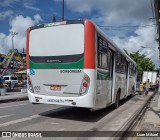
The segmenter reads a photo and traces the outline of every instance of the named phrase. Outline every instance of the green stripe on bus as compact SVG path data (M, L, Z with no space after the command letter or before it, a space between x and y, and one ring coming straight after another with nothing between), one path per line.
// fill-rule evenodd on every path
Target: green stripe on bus
M100 70L97 70L97 80L110 80L109 71L105 72Z
M53 68L58 69L83 69L84 67L84 58L81 58L80 60L76 62L64 63L35 63L32 61L31 60L29 61L30 69L55 69Z

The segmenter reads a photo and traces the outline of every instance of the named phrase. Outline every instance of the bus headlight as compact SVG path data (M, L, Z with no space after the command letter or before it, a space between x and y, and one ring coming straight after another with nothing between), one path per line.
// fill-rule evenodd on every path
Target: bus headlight
M90 80L89 76L86 74L84 74L84 75L80 89L80 95L85 95L87 92L89 88Z

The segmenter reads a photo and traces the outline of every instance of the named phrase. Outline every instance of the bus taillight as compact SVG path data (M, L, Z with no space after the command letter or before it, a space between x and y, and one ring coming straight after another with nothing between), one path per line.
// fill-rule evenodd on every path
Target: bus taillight
M32 84L30 76L29 75L27 76L28 80L28 88L30 92L34 93L33 85Z
M31 81L28 81L28 85L31 85Z
M80 95L85 95L87 92L89 87L90 79L88 75L86 74L85 74L83 79L82 82L80 89Z
M88 87L88 85L85 81L83 84L84 87Z

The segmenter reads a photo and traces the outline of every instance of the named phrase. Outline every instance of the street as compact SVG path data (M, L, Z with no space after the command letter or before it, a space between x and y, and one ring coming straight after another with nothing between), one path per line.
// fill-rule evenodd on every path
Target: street
M111 106L101 110L93 111L93 112L87 109L81 108L67 107L55 105L51 105L37 104L33 105L27 101L23 101L7 103L0 104L0 130L3 131L122 131L124 127L130 121L132 117L136 115L137 111L144 105L144 102L151 96L137 95L135 97L126 99L121 101L121 105L118 109L114 110Z

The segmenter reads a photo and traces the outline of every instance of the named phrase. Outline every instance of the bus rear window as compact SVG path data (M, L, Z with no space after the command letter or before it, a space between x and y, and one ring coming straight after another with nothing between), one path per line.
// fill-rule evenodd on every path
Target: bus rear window
M38 56L44 56L48 57L53 56L66 56L79 55L84 53L84 25L82 24L66 24L68 25L63 25L48 27L40 28L32 30L31 30L30 34L29 51L29 55L33 57ZM50 60L53 61L57 61L60 59L54 60ZM49 58L48 61L50 61Z

